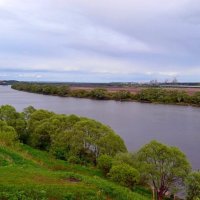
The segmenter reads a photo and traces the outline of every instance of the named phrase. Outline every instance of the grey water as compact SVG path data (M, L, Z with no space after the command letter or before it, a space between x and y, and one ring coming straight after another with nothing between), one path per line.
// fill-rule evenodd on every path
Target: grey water
M38 109L46 109L57 113L68 114L75 114L80 116L84 116L95 119L103 123L108 125L123 138L130 152L131 151L136 151L143 145L154 139L167 144L179 147L188 157L194 169L200 169L200 108L188 106L167 105L149 104L145 103L129 102L105 101L101 101L86 99L63 97L49 96L13 90L10 86L0 86L0 105L9 104L15 107L18 111L22 111L27 106L31 105Z

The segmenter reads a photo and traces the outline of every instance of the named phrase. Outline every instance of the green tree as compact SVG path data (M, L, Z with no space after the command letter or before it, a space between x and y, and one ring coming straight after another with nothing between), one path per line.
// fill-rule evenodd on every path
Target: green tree
M34 112L30 115L30 117L28 121L28 125L27 126L29 133L31 133L36 129L37 125L41 124L41 123L43 120L51 118L54 114L55 113L51 112L45 110L39 109L41 110L38 110Z
M131 189L138 183L140 175L138 171L129 165L125 164L120 164L112 167L109 174L112 180L118 183L119 183L124 186L131 188Z
M1 121L0 119L0 145L5 145L10 146L14 144L18 141L18 137L16 132L14 128L10 126L9 127L5 121Z
M44 110L36 110L36 111L31 114L30 114L29 118L27 122L27 134L28 132L27 139L27 143L32 146L40 148L40 146L43 150L44 146L43 147L42 142L39 140L43 140L43 142L47 144L45 139L48 139L48 142L50 139L48 131L51 130L51 124L47 122L53 115L56 115L52 112L51 112Z
M141 149L138 153L138 158L140 162L140 166L141 172L144 175L148 178L148 183L155 189L157 196L157 200L162 200L167 192L173 191L177 188L180 188L183 184L185 179L189 173L191 168L189 163L186 158L186 157L178 148L174 147L170 147L160 143L156 141L153 141L148 144L141 148Z
M29 142L30 145L36 148L38 148L42 150L49 150L49 149L51 145L51 138L50 133L52 129L52 125L49 123L50 122L46 120L36 126L30 137Z
M98 168L101 169L105 176L106 175L109 173L109 172L112 166L112 159L113 161L112 157L111 157L107 155L102 155L98 158L97 162L98 164Z
M15 108L9 105L4 105L0 107L0 120L5 121L8 125L13 127L17 133L20 140L22 140L22 137L24 133L26 130L26 123L24 117L22 113L18 113Z
M114 133L112 129L94 120L84 118L76 124L74 128L75 135L76 134L80 133L78 134L82 135L82 140L83 148L82 150L84 154L86 153L94 158L94 163L96 163L96 159L102 154L110 155L111 156L115 156L117 153L126 151L126 147L123 140L116 134Z
M123 153L121 152L117 154L116 155L113 160L113 165L122 164L124 163L129 165L135 168L136 162L135 155L131 153L127 152Z
M61 86L59 86L58 89L57 94L60 96L65 96L69 94L70 90L69 86L65 85Z
M191 98L192 105L193 104L198 105L200 105L200 92L196 92Z
M127 152L127 149L125 144L121 137L113 132L114 131L111 131L109 132L98 140L99 150L99 154L106 154L114 157L117 153L123 152Z
M113 94L114 99L116 100L120 100L121 101L131 99L131 95L132 96L130 92L125 90L121 90L116 92Z
M48 94L53 94L52 89L53 88L49 85L44 85L42 89L43 94L50 95Z
M31 114L35 112L36 110L33 106L29 106L25 108L24 107L23 114L26 121L30 119Z
M75 97L82 98L86 98L90 96L90 92L86 90L82 89L77 89L75 90L71 90L70 92L70 96Z
M107 90L102 88L95 88L97 89L93 89L90 93L90 97L91 97L95 99L104 100L102 99L107 99Z
M200 173L199 171L197 172L193 172L190 174L189 175L186 180L187 195L187 199L190 200L200 200Z

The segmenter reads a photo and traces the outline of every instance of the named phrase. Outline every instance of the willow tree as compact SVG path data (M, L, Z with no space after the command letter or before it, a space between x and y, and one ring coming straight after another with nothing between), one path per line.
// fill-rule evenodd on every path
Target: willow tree
M168 192L172 192L178 189L184 184L184 180L190 172L191 167L185 156L178 148L165 145L160 143L156 141L153 141L148 144L141 148L141 149L138 153L138 159L140 163L141 167L141 172L147 179L148 184L153 188L156 194L157 200L162 200Z
M92 158L93 156L93 161L96 165L96 160L100 155L105 154L110 156L114 156L118 153L123 152L127 152L126 146L125 146L124 142L121 137L116 134L111 128L102 124L101 123L94 120L83 118L82 120L77 123L74 127L74 135L79 135L82 140L82 153L85 154L90 154Z

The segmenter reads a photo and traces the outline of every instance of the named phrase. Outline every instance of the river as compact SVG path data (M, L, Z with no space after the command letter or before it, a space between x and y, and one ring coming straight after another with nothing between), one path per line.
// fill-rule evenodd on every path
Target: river
M179 147L188 157L194 169L200 169L200 112L200 108L197 108L189 106L165 105L152 104L132 102L102 101L86 99L73 98L50 96L35 94L13 90L10 86L0 86L0 105L9 104L15 107L18 111L22 111L27 106L31 105L38 109L40 108L64 114L74 114L95 119L103 123L108 125L122 137L130 151L136 151L143 145L154 139L167 144Z

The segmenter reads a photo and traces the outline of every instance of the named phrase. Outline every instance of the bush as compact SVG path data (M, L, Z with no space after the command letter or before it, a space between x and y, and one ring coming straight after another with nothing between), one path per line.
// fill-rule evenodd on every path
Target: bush
M81 163L80 159L76 156L72 156L74 155L71 156L68 158L68 162L72 164L80 164Z
M90 97L98 100L102 100L107 99L107 90L102 88L95 88L97 89L93 89L90 93Z
M123 164L124 163L129 165L133 167L135 167L135 161L136 163L135 159L136 161L134 154L129 153L125 152L127 153L119 153L115 156L113 161L113 165Z
M127 187L132 188L138 183L140 175L138 171L134 168L127 164L120 164L112 167L109 174L112 180L116 182L121 184L122 185Z
M0 120L0 144L1 144L5 145L10 146L16 143L18 140L17 134L14 128L10 126L8 126L6 122Z
M131 99L132 95L130 92L131 91L120 90L122 91L118 91L113 94L113 99L123 101L123 100L127 100Z
M98 168L101 169L105 176L106 175L109 173L109 172L112 166L112 158L110 156L106 155L102 155L98 158L97 162L98 164Z
M7 146L11 146L17 143L18 142L17 135L15 132L0 132L0 144L6 145Z

